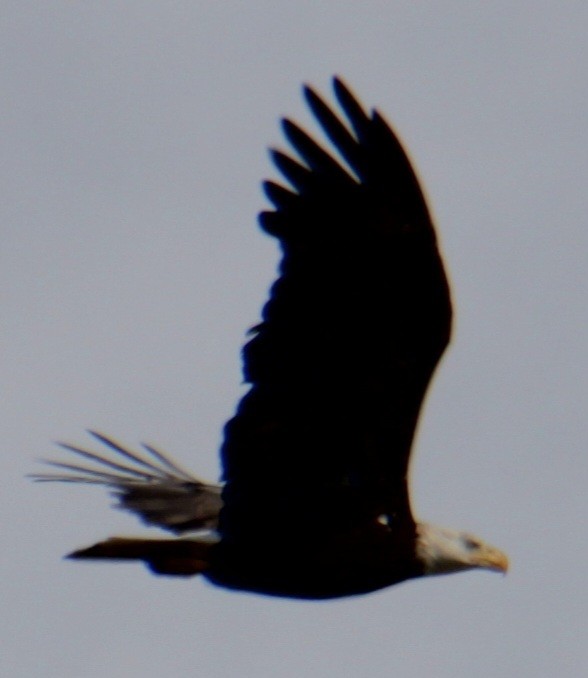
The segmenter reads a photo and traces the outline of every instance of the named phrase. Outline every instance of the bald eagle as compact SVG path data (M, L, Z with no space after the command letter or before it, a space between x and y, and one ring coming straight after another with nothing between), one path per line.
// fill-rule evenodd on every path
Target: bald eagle
M283 255L277 281L243 351L245 380L251 386L225 428L222 449L223 483L215 486L196 478L148 444L137 454L98 432L92 435L111 451L105 456L68 443L61 446L79 457L73 463L49 462L59 471L35 475L36 479L106 485L118 498L120 507L136 513L144 523L167 529L181 537L162 539L114 537L69 554L72 559L142 560L154 573L175 576L201 575L214 584L227 588L285 597L323 599L366 593L421 576L480 568L506 572L508 559L502 552L471 535L414 520L407 482L410 453L418 417L431 377L449 341L451 322L450 294L429 211L412 166L396 135L377 110L366 112L349 88L337 77L332 81L340 114L309 87L303 88L307 105L339 156L329 153L295 123L285 118L281 125L296 157L274 149L271 157L287 185L267 181L262 185L274 208L259 215L262 229L279 240Z

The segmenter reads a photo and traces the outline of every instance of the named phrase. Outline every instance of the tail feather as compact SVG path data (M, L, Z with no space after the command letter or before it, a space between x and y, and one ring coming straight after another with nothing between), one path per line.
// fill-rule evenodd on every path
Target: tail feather
M208 568L210 560L210 551L215 542L186 539L175 540L171 539L151 539L113 537L89 547L78 550L66 556L73 559L139 560L144 562L151 571L157 574L163 574L173 576L192 576L202 573Z

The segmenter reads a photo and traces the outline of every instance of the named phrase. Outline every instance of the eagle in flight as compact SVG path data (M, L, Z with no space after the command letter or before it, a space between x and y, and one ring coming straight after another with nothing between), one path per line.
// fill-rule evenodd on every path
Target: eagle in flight
M154 573L175 576L201 575L217 586L284 597L322 599L367 593L416 577L480 568L505 572L509 563L505 554L470 534L417 521L411 509L408 484L409 458L419 414L431 377L450 339L451 307L449 291L431 217L412 165L394 132L377 110L367 112L340 78L332 81L339 110L327 104L312 88L304 87L305 101L338 156L327 151L293 121L283 120L283 132L295 154L272 150L272 158L286 185L267 180L263 188L274 208L259 215L262 229L279 241L283 253L277 281L243 351L244 377L250 388L225 428L221 452L223 484L204 483L148 444L140 454L97 432L91 434L110 451L103 455L70 444L61 446L79 457L72 462L50 462L58 471L36 475L35 479L98 484L110 488L122 508L137 514L144 522L176 533L174 538L154 539L114 537L72 553L70 559L142 560Z

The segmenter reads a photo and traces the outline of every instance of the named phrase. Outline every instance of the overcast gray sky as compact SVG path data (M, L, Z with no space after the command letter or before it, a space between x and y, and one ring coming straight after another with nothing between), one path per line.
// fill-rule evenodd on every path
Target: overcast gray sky
M394 676L581 677L588 666L587 522L588 234L587 218L588 6L582 2L424 2L143 1L84 3L5 1L1 23L1 261L3 414L0 674L12 678L75 678L184 676L273 678ZM329 603L301 603L226 592L201 582L153 578L139 565L78 564L60 560L63 553L109 535L145 532L131 516L110 510L106 493L87 487L34 485L23 478L59 439L84 444L86 427L98 428L134 446L143 439L161 447L199 474L216 479L221 428L241 395L239 351L247 328L256 322L277 262L277 248L256 227L256 213L265 206L258 182L273 173L265 150L282 142L277 119L286 113L308 124L299 91L304 80L329 95L331 74L340 73L368 106L377 105L401 132L424 182L439 228L457 309L455 340L434 383L420 429L412 479L417 510L424 519L473 531L510 553L513 568L507 578L480 572L413 582L364 597Z

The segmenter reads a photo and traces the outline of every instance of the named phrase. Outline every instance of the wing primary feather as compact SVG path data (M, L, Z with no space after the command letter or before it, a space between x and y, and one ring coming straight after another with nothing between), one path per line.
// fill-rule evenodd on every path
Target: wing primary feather
M343 82L340 78L336 77L333 80L333 86L336 97L347 116L360 143L369 137L369 132L371 120L361 105L348 87Z
M274 237L285 240L289 237L290 231L282 215L274 211L268 211L259 212L258 221L263 231Z
M180 476L190 482L196 481L192 475L151 445L145 443L141 443L142 447L172 472L176 476Z
M52 467L92 476L92 478L86 478L85 475L75 476L46 473L44 474L31 474L31 477L36 481L80 482L102 484L119 483L122 476L119 474L113 474L103 471L80 465L43 459L41 462ZM127 479L127 482L143 482L153 478L153 475L141 472L134 472L133 469L121 467L120 472L124 472L137 477ZM107 460L101 459L97 459L100 463L106 464ZM77 451L72 449L68 448L71 451Z
M131 452L112 439L98 432L92 430L88 430L88 433L105 445L131 461L152 470L155 468L154 466L141 457Z
M283 152L276 150L270 150L272 160L278 169L297 191L304 191L310 184L312 180L312 174L310 170Z
M305 86L304 91L305 97L312 112L320 124L325 133L360 179L363 179L362 162L362 155L357 140L323 100L312 88Z
M59 446L89 460L102 464L120 472L127 473L140 477L148 477L152 474L109 460L102 456L72 445L65 443L58 443ZM157 469L154 467L149 465L142 460L141 464L152 471ZM128 459L132 459L131 455L127 454Z
M100 433L92 432L93 436L98 440L107 444L110 448L141 467L137 468L116 462L106 457L67 443L56 443L62 448L83 458L114 470L114 474L77 464L70 464L46 459L44 463L63 469L90 475L95 477L94 482L112 483L116 484L124 476L125 482L132 482L134 477L136 482L165 481L197 483L200 481L172 461L151 445L142 442L142 447L158 461L160 465L155 465L139 455L134 453ZM52 474L35 474L31 477L37 480L71 480L71 477L59 476Z
M284 119L282 123L284 134L303 159L311 169L346 184L350 178L347 172L305 132L297 125L288 119Z
M282 210L289 211L295 208L299 197L294 193L283 186L272 181L266 181L262 183L264 191L267 197L277 209Z
M118 463L108 458L66 443L59 443L62 448L101 466L96 468L80 464L49 460L43 462L63 472L34 474L30 475L35 481L48 482L81 483L108 486L118 501L117 507L135 513L146 525L155 525L179 533L215 529L222 504L219 486L207 483L191 475L149 444L142 443L142 448L152 457L154 461L130 451L112 439L97 432L91 432L94 438L135 465L134 466Z
M27 474L26 477L30 478L35 482L54 482L80 484L113 485L116 478L116 476L112 476L112 480L110 480L99 478L93 478L85 476L65 475L46 473L44 474ZM52 462L41 459L42 463L51 464ZM84 469L84 473L88 470ZM108 474L104 474L106 477Z

